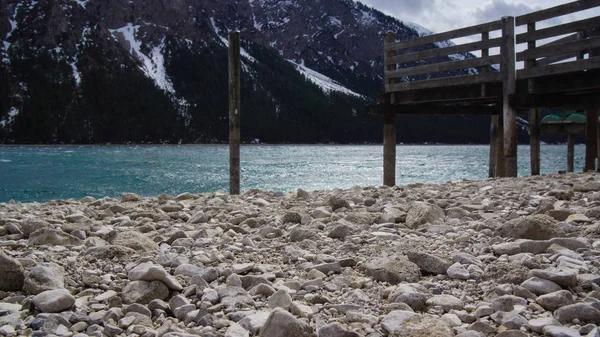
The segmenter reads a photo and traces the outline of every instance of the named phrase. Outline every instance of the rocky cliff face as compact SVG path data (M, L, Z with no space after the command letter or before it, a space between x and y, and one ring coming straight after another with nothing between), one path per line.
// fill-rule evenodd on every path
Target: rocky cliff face
M240 29L243 41L243 105L253 116L245 122L247 139L260 138L267 141L294 142L331 141L352 142L373 141L379 139L377 118L362 116L362 105L382 89L382 37L385 32L394 31L400 39L414 38L423 32L357 2L349 0L115 0L0 0L0 38L2 42L0 72L0 140L7 142L150 142L197 141L206 142L226 140L227 78L227 32ZM291 131L301 125L309 130Z

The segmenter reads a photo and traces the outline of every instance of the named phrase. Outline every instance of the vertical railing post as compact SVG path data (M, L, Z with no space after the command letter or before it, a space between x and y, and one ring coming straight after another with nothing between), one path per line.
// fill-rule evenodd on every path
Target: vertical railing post
M230 32L228 37L229 39L229 123L230 151L230 195L236 195L240 193L240 117L241 113L240 104L240 31Z
M530 163L531 175L540 175L540 157L541 135L541 121L540 110L535 107L529 110L529 125L530 147ZM528 79L528 93L532 95L536 91L534 79ZM536 58L525 60L525 68L528 69L536 66ZM536 23L532 22L527 24L527 33L533 33L536 29ZM532 50L536 48L536 41L534 40L528 42L527 50Z
M598 128L598 108L594 106L590 106L587 110L586 115L586 130L585 139L586 143L585 156L585 161L584 172L596 169L597 146Z
M490 145L489 156L488 177L496 177L496 160L497 146L498 120L497 116L492 116L490 123ZM483 83L481 86L481 97L486 97L488 93L487 92L487 84ZM489 57L489 48L483 48L481 51L481 57ZM481 41L489 41L489 32L483 32L481 36ZM490 70L486 67L482 67L481 72L486 73Z
M383 183L387 186L394 186L396 182L396 115L388 110L386 110L384 114L383 136L384 140L383 169ZM388 58L395 55L395 51L388 52L384 50L384 60L385 70L395 70L396 66L394 65L387 65ZM395 36L393 32L388 32L385 37L384 47L395 42ZM394 103L394 94L392 91L389 95L389 103L390 105ZM394 84L394 79L387 79L384 73L384 77L386 80L386 84Z
M517 177L517 140L516 117L516 111L510 104L510 96L516 94L516 73L515 50L515 38L514 34L515 24L515 19L511 16L506 16L502 18L502 44L501 48L502 60L502 67L501 67L503 83L503 112L504 134L504 142L505 176L512 177Z

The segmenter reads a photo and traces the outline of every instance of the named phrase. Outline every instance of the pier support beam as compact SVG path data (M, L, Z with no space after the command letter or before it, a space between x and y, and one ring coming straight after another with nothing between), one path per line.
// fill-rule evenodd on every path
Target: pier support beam
M241 113L240 106L240 31L235 32L230 32L228 37L229 39L229 124L230 146L230 195L236 195L240 193L240 117Z
M497 126L498 130L496 144L496 177L505 177L505 168L504 145L504 124L502 115L491 117L497 119Z
M492 178L497 176L496 171L497 154L498 134L498 116L495 115L491 117L490 130L490 143L489 160L489 164L488 177Z
M384 114L384 125L383 129L384 143L384 149L383 160L384 170L383 175L384 185L389 186L394 186L396 182L396 115L388 112Z
M574 151L575 135L571 134L568 135L567 150L567 172L574 172Z
M540 175L540 152L541 124L540 109L531 109L529 113L529 122L530 144L530 161L531 175Z
M585 139L586 143L585 158L584 172L596 169L597 148L598 126L598 107L595 106L588 108L586 115L586 132Z
M514 27L515 29L515 19L511 16L506 16L502 18L502 45L501 47L502 61L503 97L504 151L505 169L504 176L513 177L517 177L517 140L516 117L516 111L510 104L509 96L516 93L515 42Z

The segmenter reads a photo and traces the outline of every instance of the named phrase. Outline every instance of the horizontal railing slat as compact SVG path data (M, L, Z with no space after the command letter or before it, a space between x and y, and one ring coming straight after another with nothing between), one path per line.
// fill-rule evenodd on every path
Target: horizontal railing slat
M451 46L443 48L438 48L401 55L386 58L386 65L391 65L400 63L404 63L432 58L464 53L489 48L498 47L500 46L501 38L489 39L491 40L480 41L458 45Z
M546 9L539 11L519 16L515 18L515 22L516 26L519 26L530 23L537 22L568 14L600 6L600 0L580 0Z
M536 66L544 66L559 62L573 58L575 58L579 55L578 51L573 53L569 53L561 55L548 57L543 58L536 60Z
M594 17L588 19L571 22L543 29L541 29L531 32L527 32L516 35L516 43L518 44L527 42L537 40L573 33L573 32L591 30L589 29L600 27L600 21L598 17Z
M537 47L533 49L528 49L521 52L517 53L517 61L521 61L539 58L556 56L579 51L588 50L592 48L600 47L600 37L594 37L576 41L553 45L555 44Z
M540 67L535 67L527 69L522 69L517 71L517 79L525 79L542 76L549 75L559 74L578 71L600 68L600 57L595 57L593 58L585 59L568 62Z
M392 70L385 71L385 78L388 79L431 73L435 73L452 70L484 66L488 66L494 64L499 64L501 61L501 55L494 55L496 56L491 56L446 62L430 64L415 67Z
M386 52L399 50L427 44L437 42L450 40L456 38L463 37L490 31L499 30L501 27L501 21L495 21L486 23L441 33L430 35L408 40L401 41L385 45L385 50Z
M392 84L386 84L385 89L386 92L403 91L416 90L449 86L457 86L501 81L501 72L491 72L489 73L485 73L473 75L452 77L421 81L396 83Z

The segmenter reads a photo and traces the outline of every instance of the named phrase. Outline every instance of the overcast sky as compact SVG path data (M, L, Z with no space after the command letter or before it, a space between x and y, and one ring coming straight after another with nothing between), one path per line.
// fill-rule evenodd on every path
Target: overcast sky
M399 19L415 23L435 32L442 32L496 20L507 15L516 16L570 2L573 0L358 0L361 2ZM578 18L600 15L600 9L595 9L582 12L576 16L568 15L561 18L562 22L572 21ZM553 25L558 22L549 24Z

